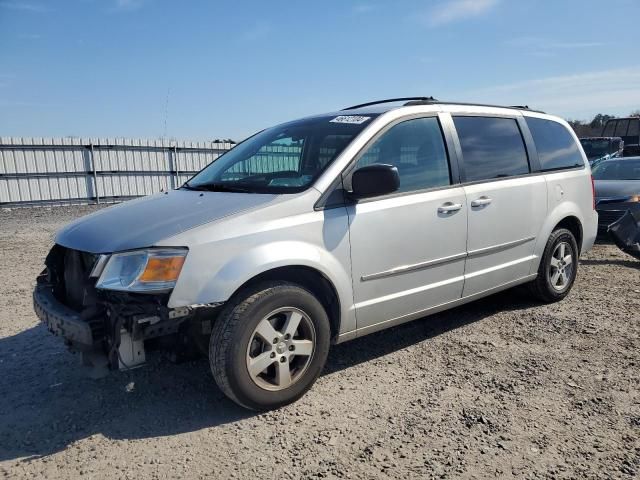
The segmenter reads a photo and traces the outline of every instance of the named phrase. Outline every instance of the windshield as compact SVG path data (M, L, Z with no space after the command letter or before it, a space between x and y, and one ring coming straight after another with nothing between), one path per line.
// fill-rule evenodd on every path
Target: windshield
M592 170L593 178L597 180L640 180L640 158L632 159L624 158L616 161L606 161L599 164Z
M201 190L242 192L251 193L292 193L302 191L309 187L327 167L372 120L377 114L368 114L364 116L327 116L310 118L284 124L262 131L238 145L206 167L185 184L182 188Z
M580 141L589 161L606 155L611 152L610 141L607 139L591 140L593 139L581 139Z

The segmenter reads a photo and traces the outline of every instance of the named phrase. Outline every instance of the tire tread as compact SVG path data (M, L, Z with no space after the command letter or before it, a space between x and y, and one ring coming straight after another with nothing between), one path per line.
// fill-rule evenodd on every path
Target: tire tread
M238 404L248 409L257 410L257 408L244 402L233 392L227 371L229 350L231 346L231 338L235 330L245 321L244 314L253 304L273 294L277 290L284 288L293 288L304 291L313 297L313 294L303 287L294 283L281 281L270 281L257 284L253 287L239 292L230 300L214 323L211 335L209 360L210 366L215 382L225 395Z
M545 303L553 303L561 300L571 291L577 275L578 263L578 256L577 243L572 232L564 228L560 228L553 231L547 242L541 259L536 278L528 284L529 291L535 298ZM548 286L546 275L546 263L553 250L558 239L564 235L569 235L571 239L576 257L576 261L574 277L571 284L567 290L561 293L551 292Z

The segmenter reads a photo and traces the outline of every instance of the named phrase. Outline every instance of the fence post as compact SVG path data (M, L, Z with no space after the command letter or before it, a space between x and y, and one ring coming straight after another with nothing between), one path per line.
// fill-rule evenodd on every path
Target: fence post
M96 204L100 204L100 198L98 188L96 167L94 151L94 146L92 142L90 145L91 161L93 180L94 187L94 191L96 198Z
M179 185L179 170L178 157L177 144L174 144L173 157L175 173L174 188L178 189Z
M180 188L182 171L180 164L180 154L185 160L185 179L192 174L192 169L201 169L200 163L229 150L234 145L227 143L166 142L162 144L142 145L140 140L120 141L103 140L96 138L84 138L68 142L57 139L29 138L11 138L1 137L0 142L0 170L10 168L7 162L26 157L26 166L19 166L19 171L10 173L0 171L0 176L7 181L8 188L1 192L0 203L1 207L27 205L91 203L92 197L95 205L123 201L144 192L129 192L125 195L117 190L117 183L123 177L142 182L150 178L153 183L159 174L167 174L167 183L161 185L170 189L173 181L175 188ZM102 155L114 151L109 148L127 153L142 151L164 152L169 165L165 164L160 167L154 162L149 163L144 159L138 170L129 169L130 158L128 163L121 165ZM25 179L41 178L50 186L48 195L43 191L32 190L33 197L27 196L28 191L24 188ZM34 170L32 159L41 152L52 161L47 171ZM80 182L79 174L86 185L81 186L82 196L78 196L78 189L71 184L69 179L73 178ZM69 172L68 161L77 162L80 151L82 155L82 163ZM98 153L101 161L98 169ZM98 182L98 170L102 180ZM137 153L133 159L137 161ZM89 193L94 189L93 196ZM103 195L101 189L105 190Z

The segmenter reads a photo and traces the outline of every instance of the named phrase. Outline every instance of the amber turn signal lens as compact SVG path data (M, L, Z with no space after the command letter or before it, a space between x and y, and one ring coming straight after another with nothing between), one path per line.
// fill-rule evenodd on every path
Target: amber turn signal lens
M149 258L145 269L139 279L142 282L171 282L177 280L185 260L185 256L178 256L174 257L163 257Z

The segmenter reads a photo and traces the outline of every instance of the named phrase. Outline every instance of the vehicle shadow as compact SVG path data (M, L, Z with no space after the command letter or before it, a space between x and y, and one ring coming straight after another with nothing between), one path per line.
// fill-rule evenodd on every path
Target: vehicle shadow
M226 399L214 383L206 360L174 365L159 355L150 357L146 367L126 372L115 372L102 379L91 379L78 367L79 358L68 353L59 340L48 333L44 327L38 326L0 340L0 461L46 456L62 450L73 442L97 434L113 439L137 439L171 435L211 428L258 414L243 409ZM536 304L517 290L510 290L459 308L364 337L332 348L324 375L331 374L418 343L482 319L499 311L529 308Z
M368 335L346 343L337 345L332 348L324 374L330 374L386 355L430 339L442 334L468 325L500 312L523 310L540 305L535 301L523 287L508 290L473 302L468 304Z
M213 427L248 417L253 414L227 400L216 386L210 374L207 361L196 361L175 365L159 355L150 356L146 367L126 372L114 372L102 379L90 379L79 365L79 356L68 353L58 338L53 337L44 327L37 326L10 337L0 339L0 457L0 461L24 457L45 456L61 450L77 440L97 434L114 439L137 439L170 435Z
M579 264L590 265L616 265L636 269L640 268L640 261L632 259L628 260L613 259L609 260L605 259L581 259Z

